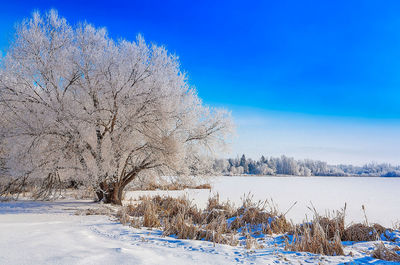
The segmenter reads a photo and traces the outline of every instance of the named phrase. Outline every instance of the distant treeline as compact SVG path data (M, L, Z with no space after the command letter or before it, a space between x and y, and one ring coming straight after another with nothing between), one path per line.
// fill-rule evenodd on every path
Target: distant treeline
M389 164L384 164L370 163L363 166L343 165L328 165L326 162L308 159L302 160L296 160L293 158L285 156L268 158L263 156L258 160L249 159L243 154L241 158L219 159L215 160L213 167L214 172L225 175L239 175L243 174L258 175L276 175L281 174L286 175L309 176L371 176L394 177L400 177L400 166L393 166Z

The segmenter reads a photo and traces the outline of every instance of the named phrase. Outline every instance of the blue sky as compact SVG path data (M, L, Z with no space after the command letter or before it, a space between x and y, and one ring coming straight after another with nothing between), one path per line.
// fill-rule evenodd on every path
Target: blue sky
M180 56L183 69L188 72L191 84L197 88L205 103L230 109L237 124L237 135L229 155L233 156L244 153L255 158L262 154L274 156L284 154L301 158L311 158L325 160L332 163L351 163L360 164L370 161L400 163L400 84L400 2L395 1L196 1L113 1L21 1L2 1L0 11L0 49L4 51L12 36L14 23L30 15L34 9L43 10L55 8L72 23L85 20L99 26L105 26L112 37L133 40L139 32L149 41L165 45L168 50Z

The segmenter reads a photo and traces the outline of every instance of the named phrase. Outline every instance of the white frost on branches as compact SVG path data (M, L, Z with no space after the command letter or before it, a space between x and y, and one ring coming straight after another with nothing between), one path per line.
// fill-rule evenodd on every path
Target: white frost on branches
M125 186L139 174L144 172L158 174L190 174L191 163L204 154L224 145L232 127L229 112L204 106L194 90L188 84L186 74L181 71L178 58L159 46L146 44L141 35L133 42L124 40L115 41L110 38L104 28L96 28L86 22L73 27L53 10L43 16L36 12L32 18L25 20L18 26L14 41L5 56L0 59L0 105L2 126L0 131L8 157L7 166L10 175L43 178L56 172L62 178L74 177L98 188L100 184Z

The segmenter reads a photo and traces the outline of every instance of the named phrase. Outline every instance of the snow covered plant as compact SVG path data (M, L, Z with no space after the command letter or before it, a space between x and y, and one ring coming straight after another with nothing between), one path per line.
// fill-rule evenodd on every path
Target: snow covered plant
M37 12L17 26L15 38L4 57L0 59L0 114L2 147L6 150L6 163L7 173L11 181L32 179L45 184L41 188L51 189L53 183L67 179L75 179L94 189L100 200L121 205L122 190L133 180L139 176L163 174L188 175L202 156L210 156L216 149L224 146L232 128L230 115L226 110L212 109L202 104L195 91L188 83L186 75L182 71L177 57L167 52L164 47L146 44L141 35L133 42L123 40L115 41L108 36L106 30L84 23L72 26L54 10L42 15Z

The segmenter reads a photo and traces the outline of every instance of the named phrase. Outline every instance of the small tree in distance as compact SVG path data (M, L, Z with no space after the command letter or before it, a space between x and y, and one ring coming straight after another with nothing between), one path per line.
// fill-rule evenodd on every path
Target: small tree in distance
M131 181L143 174L171 174L184 175L191 174L190 170L199 157L223 146L231 129L230 114L224 110L212 109L203 105L195 90L189 87L186 76L180 69L178 58L168 53L164 47L146 44L140 35L134 43L125 40L115 41L108 37L106 30L84 23L72 27L53 10L42 16L37 12L30 18L18 25L15 37L6 55L0 59L0 82L1 140L7 150L7 173L12 181L29 178L39 180L42 189L49 189L64 178L75 178L96 190L99 199L108 203L121 204L122 192Z

